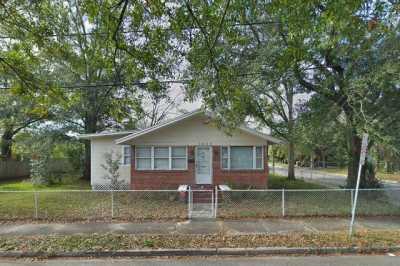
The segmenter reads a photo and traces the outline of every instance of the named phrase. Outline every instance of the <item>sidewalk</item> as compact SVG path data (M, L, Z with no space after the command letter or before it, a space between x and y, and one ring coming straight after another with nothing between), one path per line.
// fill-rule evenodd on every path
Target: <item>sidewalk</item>
M288 234L296 232L310 233L310 232L347 231L349 224L349 218L314 218L292 219L274 219L255 220L227 220L223 221L203 220L197 220L181 222L156 222L134 223L99 223L77 224L20 224L12 225L8 224L0 225L0 235L17 236L52 235L90 234L94 233L103 234L109 233L120 234L217 234L236 235L259 234ZM357 218L356 226L356 230L400 230L400 217L372 217L368 218Z

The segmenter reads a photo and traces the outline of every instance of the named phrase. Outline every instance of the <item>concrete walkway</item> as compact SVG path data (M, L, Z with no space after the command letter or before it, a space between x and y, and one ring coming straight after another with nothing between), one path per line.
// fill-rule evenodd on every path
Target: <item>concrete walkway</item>
M247 221L243 220L229 221L198 220L182 222L157 222L135 223L114 223L110 224L104 223L74 224L20 224L12 225L8 224L0 225L0 235L5 236L18 236L51 235L55 234L62 235L81 234L104 233L127 234L213 234L222 233L228 235L253 234L287 234L297 232L318 232L339 231L348 230L349 223L349 219L343 218L306 218L302 219L268 219ZM358 218L356 224L356 229L387 230L400 230L400 217L373 217L371 218Z

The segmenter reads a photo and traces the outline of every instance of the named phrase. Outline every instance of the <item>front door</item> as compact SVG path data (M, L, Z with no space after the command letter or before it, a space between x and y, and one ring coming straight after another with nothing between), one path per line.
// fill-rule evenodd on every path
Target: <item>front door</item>
M210 146L199 146L197 147L196 148L195 165L196 171L196 183L199 184L212 184L212 155L211 150L212 150Z

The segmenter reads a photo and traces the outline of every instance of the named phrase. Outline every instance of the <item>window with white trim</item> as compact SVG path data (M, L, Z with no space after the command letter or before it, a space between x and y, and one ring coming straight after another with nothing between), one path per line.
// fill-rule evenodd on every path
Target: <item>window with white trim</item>
M151 170L152 168L152 148L150 147L136 147L135 153L136 157L136 169L143 170Z
M221 146L221 168L223 169L240 170L244 170L263 169L264 165L263 160L263 146Z
M130 165L131 163L131 146L127 145L125 146L123 146L122 164L125 165Z
M153 147L154 151L154 169L159 170L169 170L169 157L170 159L169 151L169 147Z
M186 147L171 147L171 169L177 170L178 169L186 169L187 167L187 154Z
M183 146L137 146L135 155L136 161L136 169L139 170L187 170L187 147Z

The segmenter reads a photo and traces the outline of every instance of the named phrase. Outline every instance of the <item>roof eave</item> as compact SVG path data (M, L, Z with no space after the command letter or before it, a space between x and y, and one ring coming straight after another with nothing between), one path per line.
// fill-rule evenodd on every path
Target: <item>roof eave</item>
M115 132L113 133L101 133L85 134L81 134L76 137L79 139L88 139L88 140L96 138L107 137L111 137L115 136L116 137L125 135L129 135L133 133L131 132Z
M120 138L116 140L115 141L116 144L126 144L126 142L134 139L141 136L152 132L164 127L167 127L176 123L184 120L204 112L204 111L200 109L193 111L171 120L165 123L164 123L150 127L141 131L132 133L127 136Z

